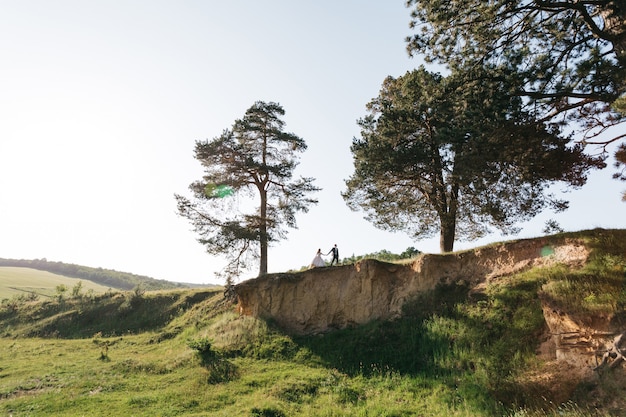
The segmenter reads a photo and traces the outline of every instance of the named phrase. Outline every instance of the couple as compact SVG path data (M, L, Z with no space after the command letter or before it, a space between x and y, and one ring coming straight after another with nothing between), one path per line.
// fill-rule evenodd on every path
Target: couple
M312 262L310 267L312 268L317 267L321 267L325 266L325 262L322 258L321 248L320 250L319 248ZM324 255L328 255L332 253L333 256L330 265L331 266L336 262L338 266L339 260L339 254L338 249L336 243L332 249L326 254Z

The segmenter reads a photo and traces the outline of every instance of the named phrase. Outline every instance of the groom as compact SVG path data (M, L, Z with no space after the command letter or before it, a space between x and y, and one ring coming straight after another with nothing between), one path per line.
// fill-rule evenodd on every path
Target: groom
M337 265L338 265L339 261L339 252L337 246L337 244L333 245L335 246L325 255L328 255L332 253L332 259L330 263L330 265L331 267L336 260Z

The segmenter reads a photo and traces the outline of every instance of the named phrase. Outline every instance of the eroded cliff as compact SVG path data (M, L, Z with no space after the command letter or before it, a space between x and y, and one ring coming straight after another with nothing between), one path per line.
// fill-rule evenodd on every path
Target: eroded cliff
M539 238L510 242L458 253L438 255L432 254L422 255L409 264L404 265L387 263L374 260L364 260L352 265L318 268L296 273L273 274L242 282L235 287L239 313L270 319L285 330L300 334L318 333L364 323L378 319L390 319L400 315L404 304L421 292L432 290L439 284L447 285L462 281L466 285L479 289L481 285L492 279L539 265L549 265L554 263L583 264L589 255L589 250L581 239L543 239Z

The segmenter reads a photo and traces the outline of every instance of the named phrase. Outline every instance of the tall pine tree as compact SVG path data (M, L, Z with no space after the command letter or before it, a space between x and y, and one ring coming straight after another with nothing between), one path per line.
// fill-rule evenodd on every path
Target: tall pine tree
M251 260L259 260L259 275L268 274L268 247L286 236L286 227L296 228L296 212L307 212L309 205L318 203L308 195L319 190L313 183L313 178L293 178L295 169L299 163L297 154L307 149L305 141L294 134L284 131L284 110L278 103L258 101L246 111L243 118L235 121L232 127L213 140L196 142L195 155L205 169L203 179L190 185L194 199L176 195L180 215L190 220L199 236L198 241L204 245L209 253L224 256L229 261L223 272L228 283L248 267Z

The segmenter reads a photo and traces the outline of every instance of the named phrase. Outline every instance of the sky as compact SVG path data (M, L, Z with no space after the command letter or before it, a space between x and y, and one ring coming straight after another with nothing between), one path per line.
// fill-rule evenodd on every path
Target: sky
M0 0L0 258L41 259L111 269L177 282L224 284L213 275L225 266L224 259L207 254L188 221L177 214L174 194L191 195L187 186L202 177L202 168L194 156L195 141L217 138L256 101L277 102L285 109L285 130L305 139L309 149L302 154L296 174L316 178L318 204L297 217L298 229L291 229L286 239L269 248L269 272L281 272L309 265L319 247L325 254L337 243L341 257L388 250L397 254L412 246L426 253L439 253L439 236L416 241L404 234L381 231L363 219L363 213L350 211L340 194L353 171L350 143L360 134L356 121L366 114L365 104L377 96L385 76L400 76L424 63L419 57L408 58L404 38L411 34L405 0L235 0L231 1L97 0ZM569 192L570 208L566 213L542 213L513 236L494 234L475 242L455 242L455 250L472 248L496 241L541 236L546 220L555 219L565 231L626 227L625 204L620 198L626 184L613 180L611 167L592 174L583 189ZM256 267L240 279L253 278L259 272Z

